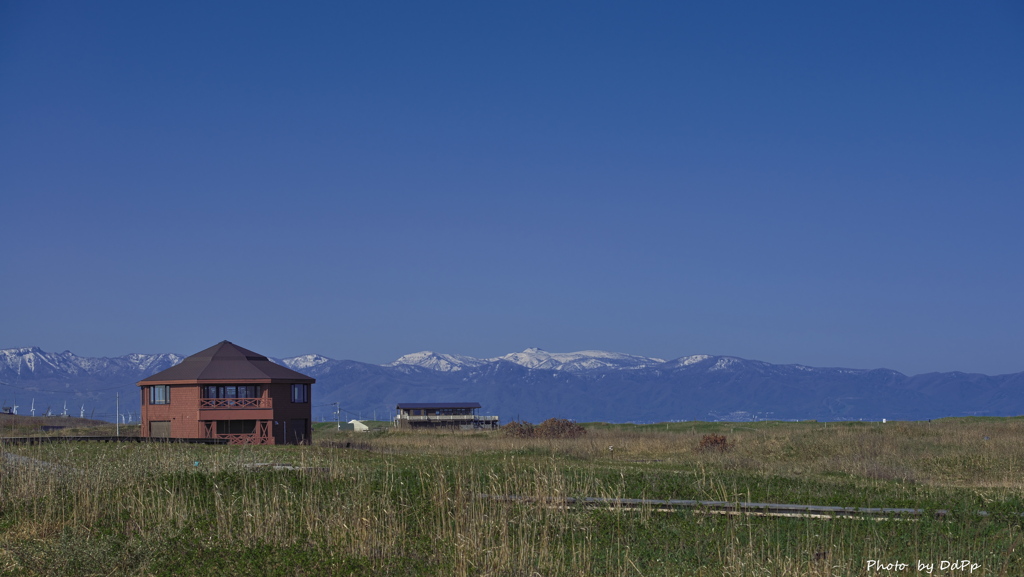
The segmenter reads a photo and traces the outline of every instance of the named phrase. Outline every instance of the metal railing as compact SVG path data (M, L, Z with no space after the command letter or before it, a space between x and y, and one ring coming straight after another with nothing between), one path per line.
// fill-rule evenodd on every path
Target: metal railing
M272 408L272 399L268 398L206 398L200 400L200 408L235 409Z
M463 415L428 415L422 416L400 415L396 418L400 420L417 421L466 421L471 422L476 420L483 421L487 421L498 420L498 416Z

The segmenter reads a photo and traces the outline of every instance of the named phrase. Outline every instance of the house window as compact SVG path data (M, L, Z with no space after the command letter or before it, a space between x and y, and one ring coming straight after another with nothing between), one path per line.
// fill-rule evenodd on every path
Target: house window
M292 384L292 403L305 403L309 402L309 384Z
M203 388L204 398L261 398L262 390L260 385L211 385Z
M170 400L170 385L156 385L150 387L149 404L169 404Z
M167 438L171 437L171 432L170 421L149 421L150 429L150 437Z

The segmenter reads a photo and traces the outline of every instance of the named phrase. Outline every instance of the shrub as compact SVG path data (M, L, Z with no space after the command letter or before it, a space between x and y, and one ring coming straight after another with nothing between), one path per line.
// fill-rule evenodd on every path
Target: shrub
M712 451L725 452L732 448L732 444L728 443L727 438L723 435L708 434L703 435L696 449L699 452L705 452Z
M543 422L535 428L535 435L539 437L550 438L577 438L586 434L586 429L573 421L566 419L552 418Z
M505 436L516 438L528 438L534 436L534 426L530 423L526 421L512 421L501 427L501 429Z
M516 438L530 438L534 437L545 438L577 438L586 434L586 429L573 421L567 419L551 418L535 426L527 421L512 421L501 427L505 436Z

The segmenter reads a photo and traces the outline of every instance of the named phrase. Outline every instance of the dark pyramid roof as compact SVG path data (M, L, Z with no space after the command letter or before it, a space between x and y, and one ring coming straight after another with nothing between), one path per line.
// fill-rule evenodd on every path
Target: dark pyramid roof
M180 363L140 381L149 384L156 382L192 382L215 381L313 383L315 379L270 361L267 357L243 348L226 340L186 358Z

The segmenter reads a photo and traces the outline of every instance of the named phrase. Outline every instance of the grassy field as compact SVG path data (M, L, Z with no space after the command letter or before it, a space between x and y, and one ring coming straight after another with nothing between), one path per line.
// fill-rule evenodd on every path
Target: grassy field
M1022 516L1024 512L1024 419L953 419L908 423L675 423L646 426L587 424L588 435L573 440L513 439L499 433L338 432L332 424L318 424L313 446L277 447L75 443L4 447L0 471L0 575L543 575L721 576L1024 575ZM945 518L873 520L730 516L688 511L573 509L538 501L504 502L479 497L483 494L541 497L597 497L737 501L951 510ZM725 435L731 449L703 453L695 449L704 434Z

